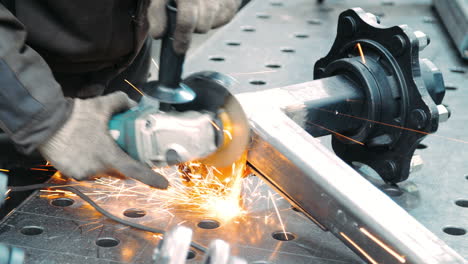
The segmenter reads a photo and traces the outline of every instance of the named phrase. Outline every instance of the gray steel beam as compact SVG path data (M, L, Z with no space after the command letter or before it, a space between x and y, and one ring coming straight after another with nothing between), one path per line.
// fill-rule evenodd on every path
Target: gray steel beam
M435 9L438 13L440 18L444 24L460 54L460 56L466 60L468 60L468 1L464 0L434 0L433 3Z
M249 118L254 136L248 156L248 162L268 182L285 197L323 228L328 229L365 260L370 263L467 263L464 259L412 217L389 198L322 145L319 141L306 132L299 124L306 122L306 116L298 113L306 113L309 102L325 95L315 89L305 89L316 82L257 92L244 93L237 95ZM293 119L287 116L288 112L294 112Z

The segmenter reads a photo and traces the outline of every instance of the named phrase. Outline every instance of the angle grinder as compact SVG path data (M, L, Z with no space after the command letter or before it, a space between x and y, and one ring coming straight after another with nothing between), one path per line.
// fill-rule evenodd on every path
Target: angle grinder
M184 80L181 80L185 54L177 54L172 46L177 10L173 1L167 6L168 20L168 29L162 40L160 61L159 80L149 82L143 87L144 95L138 105L126 112L114 116L109 123L110 132L119 146L135 159L140 161L150 166L160 166L173 165L194 160L210 166L223 167L229 166L241 156L247 147L249 136L249 129L246 116L240 104L228 90L235 83L231 77L215 72L202 72L193 74Z

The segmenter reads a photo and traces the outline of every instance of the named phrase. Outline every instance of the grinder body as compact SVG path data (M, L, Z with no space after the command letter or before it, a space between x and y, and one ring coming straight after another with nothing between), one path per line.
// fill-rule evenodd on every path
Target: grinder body
M109 127L110 133L116 141L119 146L128 153L131 157L144 163L151 167L162 167L181 163L205 157L214 152L222 143L222 124L217 118L215 114L205 111L186 111L182 112L174 111L166 112L160 111L157 105L147 103L149 99L145 97L139 105L123 113L115 115L109 123Z
M229 91L234 82L232 78L215 72L201 72L193 74L183 81L181 77L185 58L185 54L177 54L173 48L173 40L176 24L177 9L174 1L170 1L167 6L167 31L163 38L160 59L159 77L158 81L150 81L143 87L144 95L138 106L124 113L114 116L109 124L110 132L119 146L132 157L150 166L158 167L177 164L194 160L198 160L207 165L219 167L225 167L236 161L243 153L248 143L249 133L247 118L240 105L235 98Z

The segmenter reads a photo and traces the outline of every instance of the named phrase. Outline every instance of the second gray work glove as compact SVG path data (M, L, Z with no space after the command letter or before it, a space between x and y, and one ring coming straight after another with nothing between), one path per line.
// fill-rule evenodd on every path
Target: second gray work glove
M242 1L240 0L176 0L177 6L177 13L176 26L174 34L174 49L177 53L182 54L188 50L193 33L205 33L214 28L222 26L229 22L234 16L238 10ZM150 25L150 33L153 38L161 38L165 32L167 25L166 5L169 0L152 0L148 10L148 17Z
M127 110L137 104L122 92L116 92L108 95L84 100L78 99L74 99L74 107L71 115L64 125L49 139L39 147L39 151L47 160L65 175L80 180L84 180L96 175L106 173L115 173L133 178L151 186L164 189L168 187L168 181L162 176L151 170L151 168L133 159L129 156L119 147L111 136L109 132L108 124L110 119L114 114Z

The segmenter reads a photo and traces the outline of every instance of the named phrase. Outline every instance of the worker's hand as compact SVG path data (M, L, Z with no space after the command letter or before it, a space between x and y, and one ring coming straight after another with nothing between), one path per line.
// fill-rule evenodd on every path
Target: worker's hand
M113 114L127 110L137 104L122 92L116 92L108 95L85 100L74 99L74 106L71 116L61 129L60 129L49 139L39 147L41 154L66 176L72 177L78 180L83 180L101 173L119 174L133 178L151 186L164 189L168 187L168 181L162 176L153 171L147 166L133 159L124 152L116 143L109 133L108 123Z
M177 6L177 19L174 35L174 49L177 53L182 54L188 50L192 37L192 33L205 33L214 28L222 26L229 22L234 16L239 8L242 0L176 0ZM166 5L169 0L152 0L148 12L148 17L150 25L150 33L153 38L161 38L165 32L167 25Z

